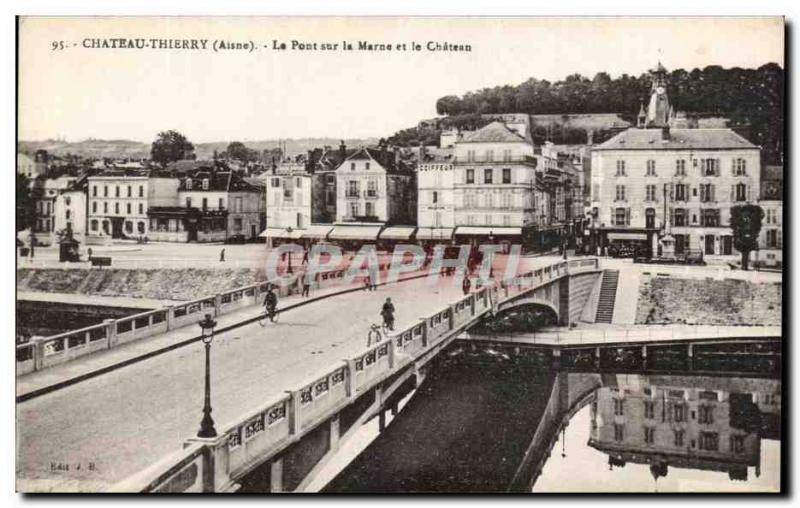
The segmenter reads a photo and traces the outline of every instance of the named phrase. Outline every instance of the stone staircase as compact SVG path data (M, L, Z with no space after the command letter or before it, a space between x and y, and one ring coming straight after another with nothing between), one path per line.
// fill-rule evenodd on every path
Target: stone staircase
M619 278L619 270L604 270L603 275L597 309L595 322L600 323L611 323L613 318L617 289Z

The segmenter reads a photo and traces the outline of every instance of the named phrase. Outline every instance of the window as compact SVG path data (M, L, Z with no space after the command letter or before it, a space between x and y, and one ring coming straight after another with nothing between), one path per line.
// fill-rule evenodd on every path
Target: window
M108 204L109 203L105 202L103 204L103 213L108 213Z
M676 160L676 176L686 176L686 161L683 159L680 159Z
M493 182L493 170L489 168L485 169L484 170L484 183L487 184L492 184Z
M614 413L615 415L620 416L624 415L624 399L613 399L614 405Z
M350 205L350 215L351 217L355 217L359 215L359 207L358 202L351 202Z
M715 209L705 209L701 211L701 226L705 226L716 227L720 225L720 215L719 210Z
M144 197L144 186L140 185L139 188L139 197ZM143 223L139 223L139 224L143 226ZM140 232L143 232L143 228L142 226L142 231Z
M656 176L655 167L656 169L656 161L651 159L652 160L647 160L646 165L646 176Z
M235 200L235 209L234 211L238 212L242 212L244 211L243 202L243 198L238 196ZM223 205L224 207L224 203L223 201Z
M466 172L466 183L469 184L473 184L475 183L474 178L474 169L467 169Z
M511 182L511 169L509 168L503 168L502 171L502 183L505 184L510 184Z
M673 222L675 226L688 226L687 219L687 211L684 209L676 208L673 213L674 213L673 218Z
M699 436L699 449L704 450L713 451L717 451L719 446L719 437L717 433L713 432L701 432Z
M644 439L645 443L649 444L653 444L654 443L655 435L655 428L651 427L644 427Z
M204 178L202 182L202 186L203 190L208 190L209 188L209 179L205 178Z
M120 188L117 184L115 187L115 197L120 197Z
M715 189L713 184L700 184L699 189L700 187L700 202L711 202L715 201Z
M648 201L656 201L656 185L650 184L646 186L646 196L645 200Z
M682 404L676 404L673 409L674 413L674 421L680 423L685 421L686 411L686 407Z
M143 215L144 213L143 204L141 203L139 203L138 207L138 211L139 215Z
M132 186L128 185L127 188L127 197L132 197Z
M735 176L746 176L746 163L745 159L740 158L736 158L732 160L732 171Z
M351 166L350 167L351 171L354 171L356 168L356 164L355 162L351 162Z
M236 217L233 221L233 227L234 231L242 231L242 218L240 217Z
M349 181L348 180L347 197L358 197L359 191L358 186L358 182L353 180Z
M675 184L675 201L688 201L688 185L684 184Z
M97 213L97 202L93 202L92 205L92 213Z
M191 178L187 178L185 182L185 186L187 190L192 190L193 186L193 182Z
M208 206L208 199L204 197L203 199L202 197L202 210L205 211L207 210Z
M614 221L614 225L621 226L627 225L628 221L628 209L624 208L616 208L613 219Z
M104 197L108 197L108 186L106 185L104 185Z
M704 176L718 176L719 164L719 159L705 158L700 160L701 164L701 174Z
M119 214L120 213L120 209L119 202L116 202L115 205L115 214Z
M126 208L126 213L130 215L132 212L132 208L131 203L127 203Z
M438 192L436 191L432 191L432 203L434 204L438 203Z
M766 231L766 244L767 248L778 248L777 229L770 229Z
M684 431L682 430L675 430L674 433L674 446L678 447L682 447L684 442Z
M281 186L281 179L276 177L277 178L271 178L270 180L270 184L272 188L280 188Z
M616 163L616 176L625 176L625 161L623 160L617 160Z
M368 216L373 216L375 215L374 210L374 203L372 202L366 202L365 205L365 215Z
M649 419L653 419L654 417L654 402L652 401L644 401L644 418Z
M744 436L740 435L734 435L730 437L730 450L735 453L744 453Z
M616 196L615 200L618 201L624 201L626 200L625 195L625 186L623 185L616 185Z
M618 442L623 441L624 437L624 426L619 424L614 424L614 439Z
M509 149L504 149L503 152L503 161L507 161L505 162L511 161L511 150Z
M701 405L698 409L698 422L702 424L714 424L714 418L713 411L714 407L709 405Z
M218 208L219 210L223 210L224 208L224 198L219 198L218 201Z
M485 159L488 163L489 162L493 161L493 150L486 150L485 155Z
M92 196L95 197L97 196L97 187L95 184L92 188Z
M90 227L91 231L97 231L98 229L98 221L93 219L93 220L90 221Z
M125 224L125 232L129 234L131 234L133 231L133 225L131 221L126 221Z
M145 232L145 224L143 221L139 221L137 224L137 229L139 234L144 234Z
M192 206L192 198L190 197L186 197L185 204L186 204L186 208L191 208Z
M735 201L746 201L747 197L747 186L743 183L739 183L734 186L735 190Z
M369 170L370 168L370 162L366 162L365 165L365 170Z
M467 151L467 161L470 162L474 162L475 160L475 152L474 150L471 150Z

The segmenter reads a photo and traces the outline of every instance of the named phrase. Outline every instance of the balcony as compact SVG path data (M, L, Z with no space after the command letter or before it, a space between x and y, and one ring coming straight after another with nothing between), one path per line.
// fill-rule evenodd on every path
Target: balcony
M364 197L367 198L372 199L376 199L380 196L379 195L377 190L369 190L369 189L364 191Z
M349 189L345 191L345 197L351 199L356 199L360 197L360 193L357 189L355 190L349 190Z

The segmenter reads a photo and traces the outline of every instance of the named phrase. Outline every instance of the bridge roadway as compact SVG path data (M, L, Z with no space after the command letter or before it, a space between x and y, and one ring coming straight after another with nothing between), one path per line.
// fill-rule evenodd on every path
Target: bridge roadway
M17 490L66 492L102 490L150 465L181 446L187 437L196 433L200 421L203 397L203 345L195 343L30 400L17 405ZM397 329L417 323L420 317L457 300L461 295L461 288L451 278L431 289L424 278L379 288L376 292L361 291L317 302L285 312L277 323L261 327L257 322L217 335L213 343L211 359L213 416L218 428L248 410L281 393L314 372L357 352L366 345L366 331L369 325L380 321L379 311L384 298L391 297L397 310ZM526 258L519 268L521 272L558 262L557 256Z

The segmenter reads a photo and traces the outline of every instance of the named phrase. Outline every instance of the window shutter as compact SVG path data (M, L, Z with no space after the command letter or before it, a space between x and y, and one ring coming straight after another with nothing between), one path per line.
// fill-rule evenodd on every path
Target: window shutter
M716 159L715 162L715 175L717 176L721 176L721 161L720 159Z
M735 185L731 185L731 188L730 201L733 202L735 201L735 190L736 186Z
M715 202L716 201L715 196L715 186L712 184L710 184L710 196L709 200L713 202Z
M706 159L701 159L701 164L700 168L702 172L705 172L706 166Z
M746 194L746 198L748 202L751 200L751 186L745 184Z
M675 184L673 184L671 183L669 187L669 193L670 199L671 201L675 199Z
M625 212L625 217L626 225L630 225L630 209L626 209Z
M781 229L777 229L777 246L778 248L782 248L782 231Z
M610 224L615 225L616 225L616 221L615 210L613 206L610 210Z

